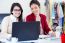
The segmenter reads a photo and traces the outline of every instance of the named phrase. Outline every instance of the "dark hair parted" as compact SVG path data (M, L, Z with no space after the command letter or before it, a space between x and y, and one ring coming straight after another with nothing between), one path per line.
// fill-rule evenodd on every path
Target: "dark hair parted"
M39 6L40 8L40 4L39 1L35 0L31 0L30 4L30 8L32 4L35 4Z
M17 6L19 7L21 11L21 15L18 17L19 21L22 21L22 16L23 10L20 4L18 3L13 3L10 10L10 12L13 16L12 10L13 12L14 7Z

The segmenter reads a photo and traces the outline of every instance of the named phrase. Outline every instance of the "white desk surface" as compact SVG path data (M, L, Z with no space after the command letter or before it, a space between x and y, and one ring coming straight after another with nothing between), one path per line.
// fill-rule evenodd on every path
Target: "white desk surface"
M61 43L61 40L59 39L38 39L38 40L26 41L22 41L17 43L32 43L30 42L39 43Z
M24 41L16 42L13 40L13 42L5 40L2 40L6 43L32 43L30 42L39 43L61 43L61 39L59 38L60 39L52 38L44 38L46 39L42 38L44 39L32 40L28 41Z

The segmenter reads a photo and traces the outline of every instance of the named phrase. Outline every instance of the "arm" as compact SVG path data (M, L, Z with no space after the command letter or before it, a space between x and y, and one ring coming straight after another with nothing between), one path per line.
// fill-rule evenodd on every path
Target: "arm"
M1 27L1 38L8 38L9 36L8 32L7 34L8 24L8 18L6 17L2 20Z
M49 27L49 25L47 21L46 20L46 15L45 17L45 25L44 25L46 33L49 34L51 33L52 34L55 36L55 32L52 31L51 27Z
M44 23L45 33L48 34L50 30L50 29L46 20L46 16L44 16Z

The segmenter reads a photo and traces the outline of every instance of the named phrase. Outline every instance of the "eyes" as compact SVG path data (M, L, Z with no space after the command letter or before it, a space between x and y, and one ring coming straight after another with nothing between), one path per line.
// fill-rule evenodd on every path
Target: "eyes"
M13 10L14 11L21 11L20 7L16 6L15 6Z
M33 10L38 8L36 6L31 8Z
M13 9L13 11L22 11L19 9Z
M39 9L39 6L36 4L32 4L31 6L31 10L34 10Z

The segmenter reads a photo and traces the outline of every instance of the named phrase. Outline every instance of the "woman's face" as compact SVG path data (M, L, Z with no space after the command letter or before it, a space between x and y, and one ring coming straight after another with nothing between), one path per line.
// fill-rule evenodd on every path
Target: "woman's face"
M33 4L29 7L31 7L32 13L35 13L33 14L38 15L40 11L40 7L36 4Z
M21 14L21 12L20 7L16 6L14 7L12 12L15 17L19 17Z

